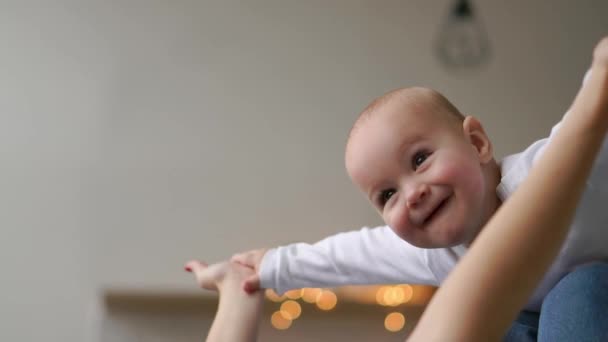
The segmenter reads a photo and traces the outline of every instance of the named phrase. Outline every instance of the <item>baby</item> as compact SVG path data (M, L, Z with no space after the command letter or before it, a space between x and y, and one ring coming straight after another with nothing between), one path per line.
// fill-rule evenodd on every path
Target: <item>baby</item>
M232 260L253 268L257 271L245 281L244 288L250 292L263 288L271 288L281 293L293 288L388 283L408 283L440 285L474 241L481 229L499 207L517 188L559 128L559 124L554 127L549 137L536 142L521 153L508 156L498 163L493 156L492 144L479 120L471 116L464 116L444 97L434 90L423 88L406 88L393 91L373 101L357 119L348 139L345 156L346 169L353 182L366 196L382 217L387 226L363 229L331 236L315 244L298 243L270 249L259 249L235 255ZM562 277L578 266L597 260L608 261L608 211L603 208L604 201L608 200L608 185L602 182L608 171L608 147L605 142L596 161L566 241L558 256L525 308L538 312L545 296Z
M513 324L506 337L505 332L515 314L524 303L556 255L566 236L595 159L605 138L608 124L608 37L596 46L589 85L582 88L572 106L570 115L563 120L563 124L519 188L483 228L468 253L450 275L434 297L407 341L495 341L504 336L508 341L549 341L607 341L605 306L607 301L608 271L605 263L579 267L561 280L543 303L542 327L537 336L527 332L511 334L514 327L529 326L529 322ZM247 296L241 289L241 283L255 271L230 261L209 266L196 260L186 264L186 270L194 273L200 286L221 292L217 314L206 341L251 341L256 339L262 304L260 291ZM560 302L557 311L552 305L546 306L546 302ZM382 201L385 205L394 194ZM599 291L590 291L590 287Z

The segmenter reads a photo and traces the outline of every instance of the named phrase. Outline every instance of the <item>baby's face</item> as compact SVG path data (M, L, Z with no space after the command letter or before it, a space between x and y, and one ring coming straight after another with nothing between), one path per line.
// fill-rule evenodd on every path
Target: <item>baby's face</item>
M413 245L424 248L448 247L471 241L485 221L484 216L484 198L487 191L481 164L476 148L469 140L461 122L447 118L445 113L423 113L404 110L403 106L390 105L363 122L352 135L347 147L346 168L352 180L367 196L373 205L396 234Z

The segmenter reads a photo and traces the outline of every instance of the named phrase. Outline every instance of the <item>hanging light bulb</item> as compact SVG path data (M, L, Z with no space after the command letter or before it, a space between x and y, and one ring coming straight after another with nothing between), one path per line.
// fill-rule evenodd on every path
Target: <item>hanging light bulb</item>
M465 0L456 0L448 16L447 21L443 25L440 31L437 42L436 51L439 58L446 66L453 68L468 68L477 66L486 62L490 56L490 47L486 32L483 28L479 19L475 18L473 9L469 1Z

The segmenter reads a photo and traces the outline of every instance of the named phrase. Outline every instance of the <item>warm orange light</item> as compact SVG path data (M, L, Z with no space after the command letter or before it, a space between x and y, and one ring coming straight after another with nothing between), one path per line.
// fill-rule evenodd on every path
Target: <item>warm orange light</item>
M396 312L392 312L394 313L390 313L386 316L384 324L386 329L389 331L394 332L400 331L404 326L405 324L405 318L402 313Z
M301 294L302 300L308 303L315 303L318 295L323 291L319 288L303 288L301 292Z
M287 298L292 299L299 299L301 296L301 290L299 289L294 289L296 290L291 290L286 292L285 295Z
M299 303L295 301L291 300L287 300L281 304L280 311L284 318L291 320L297 319L300 316L301 312L301 307Z
M382 286L377 290L376 295L376 302L381 305L386 305L385 302L384 297L385 299L385 294L387 291L389 287L387 286Z
M378 286L371 287L370 285L366 287L357 287L349 290L348 296L358 303L371 304L376 303L376 294L378 291Z
M332 309L336 306L337 302L337 296L331 291L327 290L323 290L317 297L316 304L319 309L327 311Z
M396 303L399 304L403 303L403 302L405 295L404 291L401 287L397 286L393 288L393 292L395 300Z
M396 306L400 305L403 301L404 297L404 291L401 287L397 286L390 286L385 290L383 296L382 300L382 304L388 306Z
M403 292L403 298L401 302L403 303L407 303L408 302L412 299L414 291L413 287L411 285L407 284L403 284L398 286Z
M393 306L398 305L396 296L395 292L395 288L391 286L392 287L388 287L384 293L383 300L383 304L389 306Z
M280 311L277 311L272 314L271 319L271 323L273 327L279 330L283 330L288 329L291 325L293 320L287 319L282 315Z
M280 302L284 300L285 298L285 296L279 296L276 292L271 289L267 289L265 292L266 297L270 300L274 302Z

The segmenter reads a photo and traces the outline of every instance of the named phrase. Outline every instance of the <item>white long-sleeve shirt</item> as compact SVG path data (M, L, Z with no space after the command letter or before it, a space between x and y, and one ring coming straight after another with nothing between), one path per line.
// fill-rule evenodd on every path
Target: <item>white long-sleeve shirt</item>
M314 244L298 243L271 249L265 254L260 267L261 286L282 293L290 289L308 287L328 287L346 285L402 283L423 284L439 286L468 249L463 245L447 248L425 249L416 247L399 238L387 225L374 228L365 228L328 237ZM527 304L526 309L538 311L545 295L564 275L580 265L599 260L608 261L608 203L608 184L605 180L608 175L608 140L606 140L596 160L566 240L558 256ZM501 181L497 188L498 195L504 202L509 197L528 174L531 168L559 128L559 124L553 128L549 137L535 142L522 152L504 158L501 163Z

